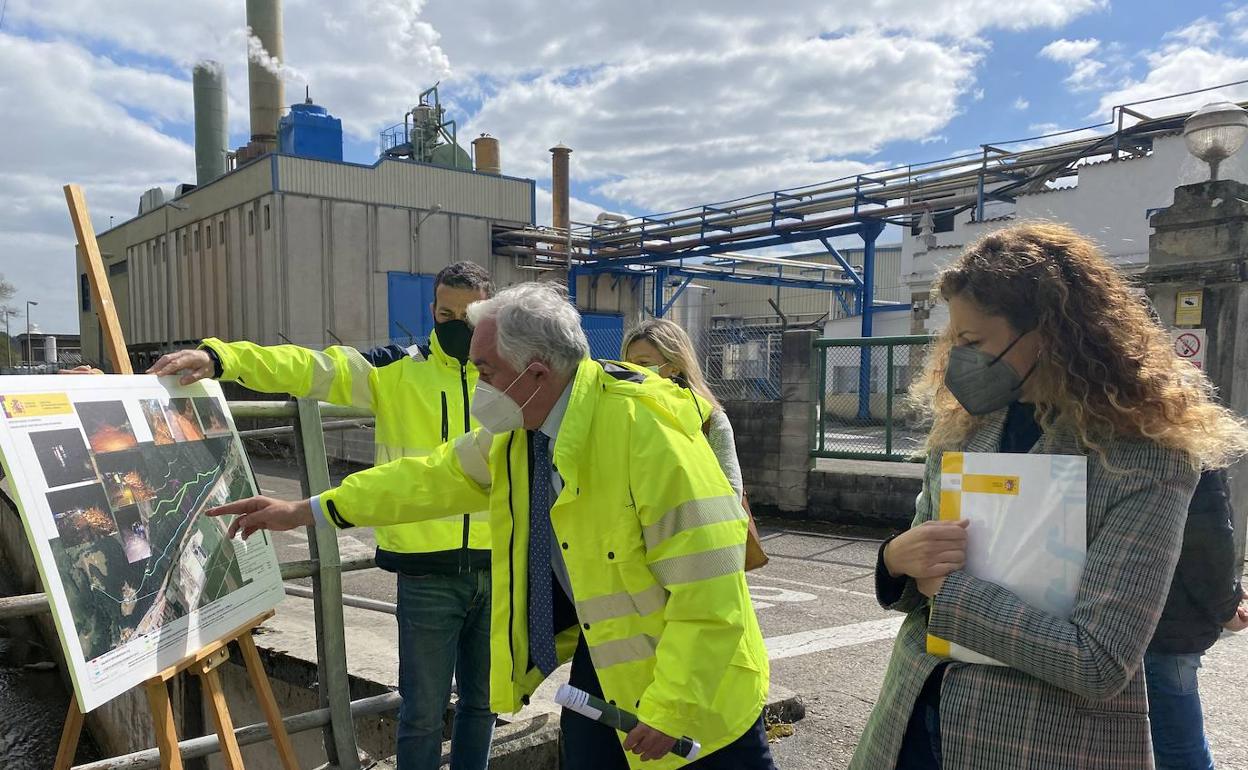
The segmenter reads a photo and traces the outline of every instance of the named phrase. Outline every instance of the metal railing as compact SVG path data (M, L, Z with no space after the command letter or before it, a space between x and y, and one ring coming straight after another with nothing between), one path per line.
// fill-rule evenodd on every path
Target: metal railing
M392 693L351 701L349 688L343 610L342 573L376 567L372 558L341 562L335 530L310 526L307 531L310 559L280 564L282 580L311 578L312 589L287 585L287 594L307 597L313 601L317 651L317 673L318 709L284 718L289 733L322 728L328 767L338 770L359 770L360 762L353 717L398 710L399 695ZM235 401L227 402L235 419L291 420L293 425L240 431L242 437L258 437L292 433L302 493L306 498L331 488L324 431L357 427L362 420L373 417L367 410L319 403L308 398L285 401ZM76 770L137 770L162 766L155 748L79 766ZM45 593L0 598L0 619L45 613L51 610ZM182 740L178 747L184 759L207 756L221 751L216 734ZM272 739L266 724L242 726L234 731L242 746ZM389 609L380 602L365 609L385 612ZM322 423L324 417L338 420Z
M812 433L812 453L814 457L897 461L913 460L921 449L925 434L914 422L904 407L902 398L922 366L931 336L906 336L815 340L815 363L818 382L816 417Z

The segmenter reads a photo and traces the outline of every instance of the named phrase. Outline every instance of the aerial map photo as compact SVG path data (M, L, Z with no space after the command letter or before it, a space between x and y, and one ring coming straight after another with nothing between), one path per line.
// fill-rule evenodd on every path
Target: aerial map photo
M226 538L223 524L202 515L206 509L250 494L247 467L233 437L166 443L134 443L131 449L92 454L100 482L47 493L60 536L49 543L66 591L85 659L92 659L234 591L244 585L232 542ZM114 418L97 420L88 435L94 448L97 437L108 437L108 447L131 444L116 437L126 434L116 425L117 412L98 408L87 412Z

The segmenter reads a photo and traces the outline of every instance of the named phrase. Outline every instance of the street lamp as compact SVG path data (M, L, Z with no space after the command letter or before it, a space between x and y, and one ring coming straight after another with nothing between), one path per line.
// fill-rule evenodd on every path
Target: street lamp
M26 303L26 317L27 355L26 359L28 364L33 364L33 347L31 334L30 313L31 306L38 306L38 302L29 300Z
M1188 149L1192 155L1208 164L1211 170L1210 181L1217 181L1219 164L1239 150L1248 138L1248 112L1234 103L1223 101L1205 105L1187 118L1184 123L1183 135Z

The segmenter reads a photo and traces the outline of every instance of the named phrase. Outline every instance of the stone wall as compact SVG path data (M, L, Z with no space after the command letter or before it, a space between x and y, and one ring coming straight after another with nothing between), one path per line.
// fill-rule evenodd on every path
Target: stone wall
M744 483L751 507L755 509L775 510L779 496L780 440L781 402L725 402L725 409L733 428Z

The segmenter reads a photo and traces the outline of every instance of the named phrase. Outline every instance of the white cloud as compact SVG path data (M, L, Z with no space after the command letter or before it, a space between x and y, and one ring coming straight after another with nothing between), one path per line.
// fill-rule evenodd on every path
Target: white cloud
M1058 39L1053 41L1042 48L1039 55L1056 62L1073 64L1095 52L1100 45L1100 41L1094 37L1080 40Z
M487 129L507 146L508 173L543 177L548 163L546 149L554 139L573 146L572 172L579 180L592 182L596 193L642 210L662 210L827 179L868 168L843 158L874 153L891 140L921 140L939 131L958 112L958 100L972 81L979 54L964 48L920 40L864 33L832 39L791 39L775 45L746 46L720 51L655 52L635 61L605 66L574 83L554 74L500 87L469 124L470 133Z
M798 0L781 13L755 0L727 0L698 7L648 0L632 3L574 0L463 0L458 3L399 0L341 3L324 0L289 0L284 20L287 102L299 102L304 78L315 100L339 116L352 139L371 143L382 126L399 121L424 87L439 79L463 137L486 129L502 140L506 173L548 178L548 146L562 140L574 147L573 178L613 205L640 212L679 207L862 172L884 162L871 156L894 141L934 141L967 100L984 98L974 79L993 30L1057 29L1075 18L1107 9L1107 0L1037 0L1024 4L979 0L916 3L905 0ZM243 0L45 0L10 4L0 39L0 99L23 108L0 128L0 195L12 202L0 215L1 249L20 244L24 258L10 279L52 286L70 298L60 312L74 321L72 251L59 185L70 178L85 184L97 225L131 214L141 190L193 178L193 153L183 140L191 114L189 67L202 57L218 60L227 72L232 132L247 130L247 34ZM599 207L574 200L573 218L593 218ZM111 60L87 53L87 49L115 52ZM538 193L544 218L548 196Z
M1053 41L1040 50L1039 57L1070 66L1070 73L1064 81L1073 91L1084 91L1095 90L1108 72L1106 63L1099 58L1092 58L1092 54L1101 49L1101 43L1096 37L1078 40L1060 39Z
M1100 97L1100 111L1107 114L1113 106L1134 103L1248 79L1248 36L1226 41L1218 35L1219 23L1203 18L1167 34L1159 48L1145 53L1143 57L1147 70L1142 77L1125 79ZM1248 85L1240 85L1141 105L1135 108L1147 114L1161 116L1195 109L1213 100L1248 101ZM1230 10L1226 15L1224 27L1241 30L1243 22L1248 21L1248 7Z
M1202 47L1210 45L1220 37L1219 25L1211 20L1203 17L1188 25L1172 32L1168 36L1183 42L1189 45Z
M1015 110L1022 111L1026 111L1030 106L1030 102L1019 95L1015 100L1012 105Z
M164 120L186 119L190 93L189 84L159 73L124 67L65 42L39 42L0 33L0 73L21 73L21 77L0 79L0 93L5 104L22 105L6 112L0 151L0 199L7 202L0 210L0 271L19 288L18 300L36 299L42 329L68 333L77 329L73 238L62 188L69 181L83 185L97 230L107 226L109 214L123 219L133 215L142 190L187 178L185 170L194 168L191 147L157 130Z

